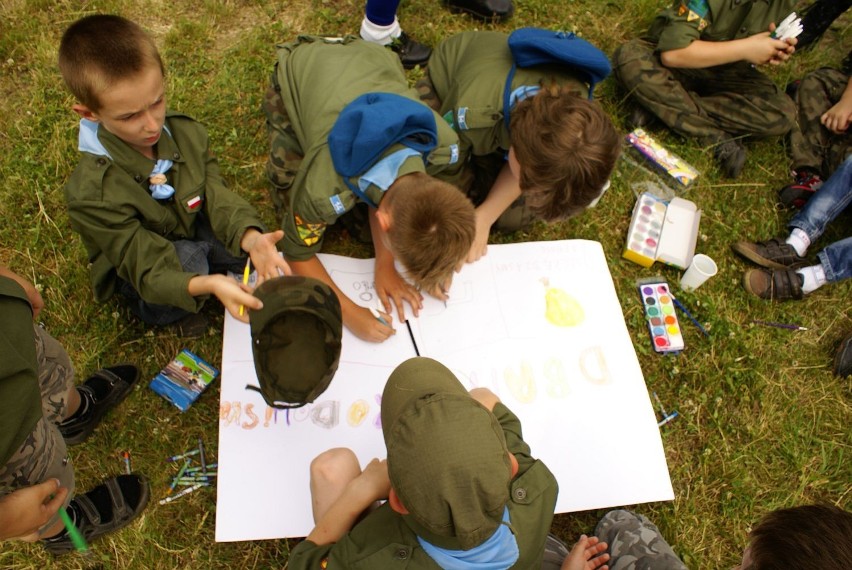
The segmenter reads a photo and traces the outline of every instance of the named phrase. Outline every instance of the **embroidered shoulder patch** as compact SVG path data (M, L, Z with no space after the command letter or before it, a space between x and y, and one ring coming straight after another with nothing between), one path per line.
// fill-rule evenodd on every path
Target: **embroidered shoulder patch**
M305 245L310 246L315 245L321 239L326 227L326 223L306 223L298 215L294 215L295 223L299 238Z
M444 120L450 127L455 128L454 115L453 111L451 110L446 112L442 117Z

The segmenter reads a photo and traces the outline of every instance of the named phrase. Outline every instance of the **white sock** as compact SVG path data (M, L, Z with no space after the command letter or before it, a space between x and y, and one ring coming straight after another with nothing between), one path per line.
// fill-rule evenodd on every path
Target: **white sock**
M802 287L803 293L808 294L812 292L827 283L823 266L819 264L796 270L796 273L803 276L804 280Z
M360 32L361 39L382 45L386 45L391 44L392 40L400 36L402 32L398 19L395 18L393 24L386 26L377 25L371 22L365 17L362 21Z
M811 243L809 236L802 230L798 228L794 228L789 236L786 240L786 243L792 246L800 257L805 257L807 250Z

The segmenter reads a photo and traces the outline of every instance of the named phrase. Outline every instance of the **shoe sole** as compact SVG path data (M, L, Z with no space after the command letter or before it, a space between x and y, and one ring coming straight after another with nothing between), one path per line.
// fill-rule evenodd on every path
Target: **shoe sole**
M852 374L852 363L848 362L852 359L852 335L849 335L842 340L835 357L833 370L835 375L844 378Z

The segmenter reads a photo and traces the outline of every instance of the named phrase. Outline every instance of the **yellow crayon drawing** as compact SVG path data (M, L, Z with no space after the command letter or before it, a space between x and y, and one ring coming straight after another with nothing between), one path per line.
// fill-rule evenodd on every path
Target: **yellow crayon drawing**
M359 426L367 417L369 410L369 405L364 399L359 399L351 404L348 411L347 420L350 426L355 427Z
M521 403L530 403L536 398L536 386L531 367L528 361L522 361L520 368L520 373L518 374L511 368L507 367L504 372L504 378L507 386L514 397Z
M556 399L561 399L567 397L570 391L569 385L562 361L560 359L552 358L544 363L544 374L548 381L546 391L549 397Z
M548 278L545 277L540 280L546 288L545 295L545 317L553 325L564 327L570 327L579 325L584 321L585 317L584 311L579 302L568 294L563 290L550 286Z

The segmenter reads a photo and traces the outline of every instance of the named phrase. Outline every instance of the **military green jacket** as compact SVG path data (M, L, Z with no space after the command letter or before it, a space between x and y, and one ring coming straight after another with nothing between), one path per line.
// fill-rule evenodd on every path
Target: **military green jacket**
M417 537L404 522L402 516L393 511L386 503L365 518L336 544L319 546L308 540L299 543L291 552L288 564L289 570L324 568L323 561L327 559L327 569L368 570L402 568L409 570L426 569L434 570L439 567L420 546ZM498 403L493 410L503 429L509 450L519 461L519 472L510 484L509 518L519 549L519 559L512 568L518 570L538 570L541 566L545 543L552 521L558 490L556 479L544 463L531 457L529 446L523 441L520 421L504 404Z
M793 11L795 0L675 0L672 7L664 11L656 17L645 39L656 45L659 52L685 48L695 40L712 41L726 41L748 37L759 33L768 31L770 22L778 23Z
M508 35L501 32L480 32L472 31L457 34L441 42L433 51L427 69L435 93L442 103L440 113L453 127L459 135L461 157L464 162L471 156L483 156L499 151L505 153L510 147L510 137L504 121L504 87L513 62L508 45ZM555 84L570 86L581 97L588 97L589 86L564 66L545 65L527 68L518 68L512 82L512 90L522 86L534 86Z
M77 167L65 187L65 194L71 226L82 238L91 264L90 276L97 300L104 301L114 293L117 277L131 284L146 302L179 307L192 312L199 310L205 298L191 296L187 289L189 280L196 274L184 272L172 242L181 239L194 239L198 214L205 215L217 237L233 255L241 255L240 240L248 228L265 229L255 209L242 198L228 189L221 176L218 162L210 151L207 130L189 116L168 112L164 131L156 147L158 158L171 160L175 163L166 174L169 184L176 189L172 201L156 201L150 194L148 182L154 163L102 127L96 135L109 156L83 152Z
M12 404L4 406L4 410L0 417L0 466L4 465L20 447L31 432L42 415L40 390L38 380L38 368L33 327L33 316L32 309L26 294L16 281L0 275L0 401Z
M278 46L276 71L274 77L297 140L289 142L293 151L304 157L290 191L290 207L282 224L285 234L283 249L288 258L305 261L320 251L325 228L360 201L335 171L327 142L328 135L341 111L352 101L364 93L379 92L397 94L421 103L417 92L409 87L398 57L391 51L376 44L351 37L340 40L326 40L320 37L302 36L296 41ZM412 156L403 161L396 178L415 172L424 172L433 175L458 163L458 143L456 133L435 115L438 134L437 146L424 161L420 156ZM364 194L377 205L386 189L371 183ZM405 147L393 144L379 160Z

